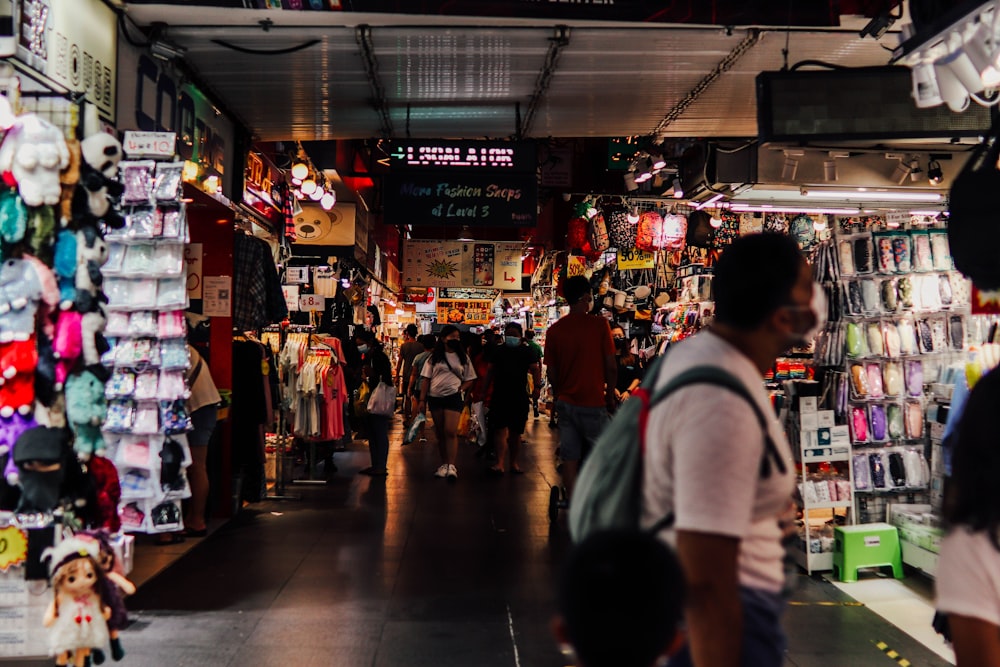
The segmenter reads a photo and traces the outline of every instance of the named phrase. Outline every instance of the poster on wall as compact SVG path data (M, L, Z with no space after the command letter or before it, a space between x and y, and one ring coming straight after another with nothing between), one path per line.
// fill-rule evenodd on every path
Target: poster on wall
M522 277L522 245L518 243L413 240L405 242L402 273L402 282L405 287L429 286L444 287L494 288L512 290L520 290Z
M492 300L475 300L439 299L437 303L437 323L476 325L488 324L492 318Z
M209 317L231 317L231 276L208 276L204 277L203 303L202 314Z
M203 244L199 243L188 243L184 249L184 258L186 267L187 281L187 292L190 300L199 300L202 298Z

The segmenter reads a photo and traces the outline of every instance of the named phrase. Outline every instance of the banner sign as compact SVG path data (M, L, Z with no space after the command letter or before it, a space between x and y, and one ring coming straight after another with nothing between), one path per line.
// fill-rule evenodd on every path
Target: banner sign
M620 249L617 253L617 270L655 269L655 255L651 252L635 249Z
M421 172L389 173L384 179L384 197L385 219L393 224L430 225L447 225L477 227L503 226L511 227L535 226L537 217L537 180L534 174L515 173L495 174L474 171L467 173L457 171L445 174L437 172Z
M492 306L493 300L473 300L439 299L437 309L437 320L439 324L460 324L473 325L488 324L493 317Z
M536 173L536 148L532 142L483 141L417 140L397 140L390 143L387 149L390 169L395 173L403 171L449 171L465 174L476 171L487 171Z
M522 245L518 243L409 240L404 243L403 268L403 286L416 286L490 288L520 291L522 275Z

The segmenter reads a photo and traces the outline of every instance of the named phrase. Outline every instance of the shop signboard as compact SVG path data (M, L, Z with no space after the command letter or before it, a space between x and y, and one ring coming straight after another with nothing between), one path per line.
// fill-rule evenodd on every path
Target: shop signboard
M655 254L651 252L635 249L619 249L617 252L617 269L624 270L651 269L655 268Z
M233 198L234 190L229 171L235 164L236 125L218 110L197 87L161 67L161 63L140 49L120 40L118 51L118 68L122 81L134 82L124 86L117 94L117 127L121 130L136 130L144 132L175 132L178 137L177 153L180 159L191 162L201 168L199 178L217 177L221 185L221 194ZM91 0L97 4L104 4L99 0ZM71 3L77 0L64 0Z
M257 150L250 150L247 155L244 179L244 193L250 195L247 199L255 199L261 202L279 215L283 215L283 196L280 186L283 181L282 173L267 156Z
M567 262L567 277L585 276L587 266L586 263L586 258L583 256L579 256L569 255Z
M409 173L389 173L384 180L385 220L414 225L489 227L520 227L537 225L537 183L535 174L510 173L498 174L480 172L458 173L413 172Z
M421 286L487 288L519 290L521 286L523 245L516 243L477 241L473 242L453 241L407 240L404 245L402 276L403 286Z
M299 310L305 312L321 311L325 309L325 297L313 294L301 294L299 297Z
M492 318L492 300L471 300L449 299L438 299L437 314L437 320L439 324L458 324L475 325L488 324Z
M45 78L68 90L85 93L86 99L97 107L102 117L114 123L116 110L116 80L117 18L115 12L102 0L18 0L15 4L14 24L17 32L16 57Z

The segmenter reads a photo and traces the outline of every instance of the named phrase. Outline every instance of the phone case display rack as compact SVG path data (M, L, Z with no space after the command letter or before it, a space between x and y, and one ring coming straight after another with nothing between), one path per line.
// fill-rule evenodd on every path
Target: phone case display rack
M954 269L945 226L930 218L913 216L909 223L891 229L881 217L837 219L834 238L819 245L813 269L826 294L829 308L827 325L817 338L815 364L821 369L825 394L822 403L833 411L835 432L818 429L819 444L849 442L854 498L852 515L861 523L878 522L894 517L892 506L925 504L930 497L932 465L927 464L931 449L927 434L928 411L933 407L931 387L942 379L950 366L966 361L971 346L984 342L990 325L984 317L970 315L971 283Z
M185 433L192 427L185 403L190 394L185 377L191 363L187 347L184 311L188 306L183 248L189 240L185 202L181 199L183 162L136 160L119 164L125 188L122 197L126 226L108 233L109 252L105 267L108 320L106 332L111 347L102 360L112 373L105 392L109 407L103 431L119 471L123 527L126 531L156 533L183 530L181 500L191 496L185 470L192 463Z

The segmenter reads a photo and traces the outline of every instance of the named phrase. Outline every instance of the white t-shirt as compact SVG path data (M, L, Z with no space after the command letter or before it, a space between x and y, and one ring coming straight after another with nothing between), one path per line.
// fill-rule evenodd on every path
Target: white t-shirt
M756 415L743 398L725 388L700 383L678 390L652 410L646 432L647 449L643 472L642 526L649 527L672 512L675 516L674 528L663 531L664 540L674 545L676 529L740 538L739 579L742 586L778 593L784 585L782 536L777 517L787 508L794 486L794 472L789 445L768 398L761 374L748 357L708 329L670 348L655 386L662 387L675 375L699 365L720 366L742 381L769 422L769 432L781 458L787 462L785 475L772 463L770 477L762 478L759 472L764 450L764 438Z
M451 396L459 392L461 386L464 382L476 379L476 374L471 360L467 359L464 366L455 352L445 351L447 363L434 363L432 358L428 358L423 367L421 377L430 379L428 396L437 397Z
M964 527L956 527L942 540L936 576L936 607L938 611L980 619L1000 626L1000 552L994 547L985 531L973 532Z

